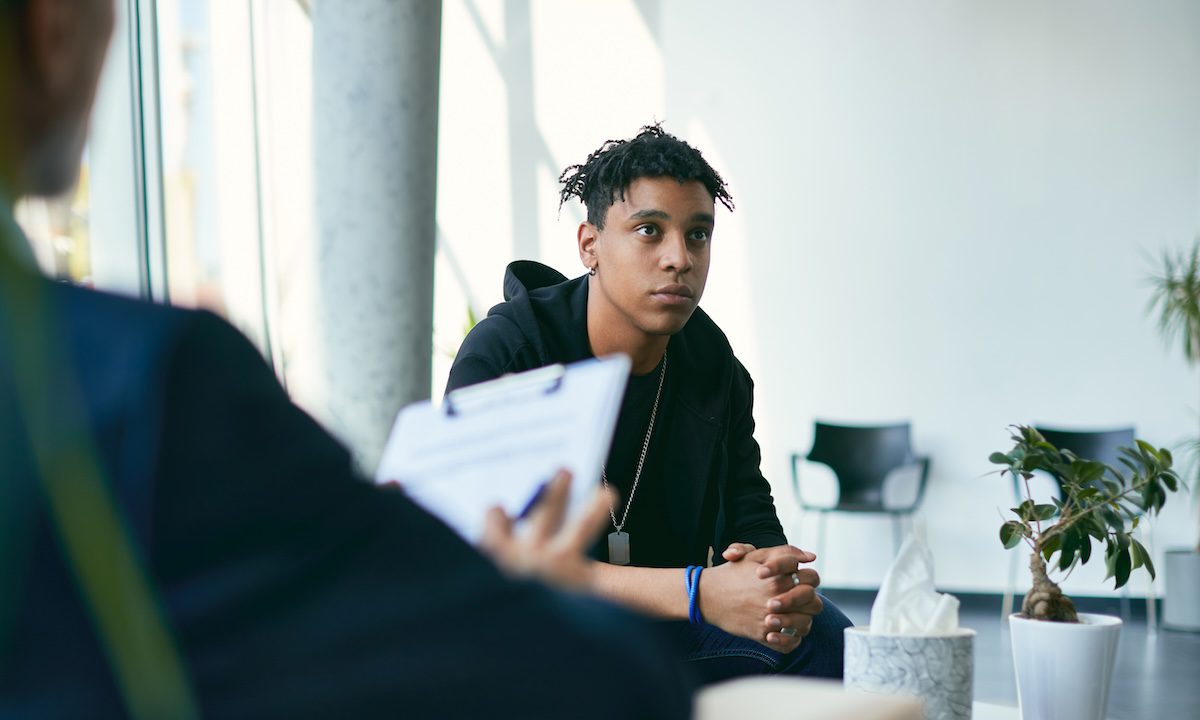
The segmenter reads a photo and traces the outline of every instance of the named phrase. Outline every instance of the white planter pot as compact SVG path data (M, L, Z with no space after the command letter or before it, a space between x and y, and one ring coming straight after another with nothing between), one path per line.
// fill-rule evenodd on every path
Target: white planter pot
M1010 627L1020 709L1022 720L1105 720L1110 683L1122 622L1118 617L1079 613L1079 623L1063 623L1031 620L1015 614L1010 616Z
M1165 555L1163 575L1167 585L1167 593L1163 600L1163 625L1170 629L1177 630L1200 631L1200 553L1190 550L1169 550Z

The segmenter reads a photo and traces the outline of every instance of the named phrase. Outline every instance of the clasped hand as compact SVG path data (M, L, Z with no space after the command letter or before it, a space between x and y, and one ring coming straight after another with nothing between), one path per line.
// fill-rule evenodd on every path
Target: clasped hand
M816 591L820 581L819 575L814 569L800 567L815 560L815 554L789 545L760 549L746 543L734 543L721 554L727 563L707 570L701 580L702 613L708 621L731 633L763 643L782 653L792 652L810 630L813 617L823 610L822 602ZM779 632L785 628L794 628L797 634L793 636Z

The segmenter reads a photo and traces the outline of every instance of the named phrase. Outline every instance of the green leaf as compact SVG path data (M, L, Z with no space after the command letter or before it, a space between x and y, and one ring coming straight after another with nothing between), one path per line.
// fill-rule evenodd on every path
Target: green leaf
M1116 582L1115 587L1120 588L1127 582L1131 569L1130 545L1128 536L1122 533L1115 533L1113 539L1109 541L1106 550L1106 563L1107 573L1106 578L1115 578Z
M1051 504L1037 504L1034 509L1035 519L1042 521L1051 519L1057 515L1057 508Z
M1149 512L1153 506L1154 490L1149 483L1142 487L1141 491L1131 498L1134 503L1144 512Z
M1149 483L1146 487L1151 490L1150 498L1151 498L1153 506L1153 512L1157 514L1165 504L1166 498L1166 493L1160 486L1154 483Z
M1072 465L1077 469L1078 481L1080 485L1088 485L1100 479L1104 474L1106 467L1103 463L1092 461L1078 461Z
M1116 553L1115 558L1115 575L1116 581L1115 588L1119 589L1127 583L1131 572L1131 560L1128 548L1123 548Z
M1132 564L1132 569L1136 570L1141 567L1144 563L1145 552L1143 547L1136 540L1132 540L1130 547L1130 552Z
M1157 578L1151 555L1142 544L1135 539L1131 539L1131 551L1133 555L1134 567L1144 566L1147 571L1150 575L1152 580Z
M1092 545L1091 538L1085 535L1080 538L1079 552L1081 564L1086 564L1090 558L1092 549Z
M1062 534L1057 534L1052 536L1042 544L1041 552L1045 560L1049 561L1051 556L1061 547L1063 540Z
M1059 566L1059 570L1066 570L1074 560L1080 543L1079 533L1073 527L1063 533L1060 551Z
M1103 507L1099 511L1110 528L1117 532L1124 532L1124 521L1111 504Z
M989 461L995 464L1010 465L1013 463L1013 459L1001 452L993 452L989 457Z
M1025 528L1021 523L1014 521L1007 521L1001 527L999 533L1001 542L1006 549L1011 549L1020 543L1025 534Z

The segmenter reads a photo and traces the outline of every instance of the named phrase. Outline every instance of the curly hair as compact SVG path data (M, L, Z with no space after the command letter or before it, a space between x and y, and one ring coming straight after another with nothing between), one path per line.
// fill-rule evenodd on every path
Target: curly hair
M619 198L624 200L626 190L633 181L643 177L672 177L681 184L694 180L701 182L712 197L731 211L735 206L722 177L704 159L700 151L665 131L657 124L644 126L632 140L607 140L581 164L568 166L560 176L560 207L572 197L578 198L586 207L588 221L602 230L608 209Z

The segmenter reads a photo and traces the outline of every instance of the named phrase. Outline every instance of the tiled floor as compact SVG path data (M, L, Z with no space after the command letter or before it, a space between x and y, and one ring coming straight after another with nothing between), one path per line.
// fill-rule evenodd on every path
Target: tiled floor
M1185 633L1162 630L1149 632L1144 615L1144 603L1131 603L1133 614L1123 627L1109 700L1109 717L1113 720L1144 720L1161 718L1173 720L1200 720L1200 633ZM975 667L975 700L983 702L1015 706L1017 701L1008 628L999 618L1000 596L961 596L960 625L976 630ZM828 590L821 591L835 603L857 624L868 624L873 592ZM1076 598L1080 611L1121 615L1120 601Z

